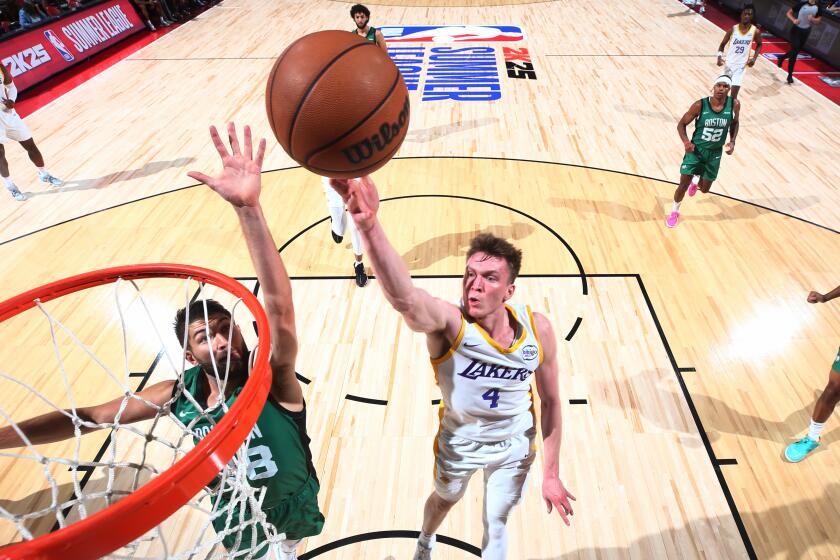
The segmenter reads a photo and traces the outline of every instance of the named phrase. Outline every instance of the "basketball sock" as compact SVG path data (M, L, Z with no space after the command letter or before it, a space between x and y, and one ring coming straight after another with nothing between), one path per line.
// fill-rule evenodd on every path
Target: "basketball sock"
M700 180L700 176L696 175L692 177L692 179L691 183L695 185L699 184Z
M810 422L808 437L815 442L819 441L820 435L824 427L824 423L817 423L812 419Z
M434 544L435 540L435 534L428 534L421 530L420 534L418 538L418 542L423 546L427 548L431 548Z
M49 171L44 167L37 167L39 177L44 177L50 175Z
M3 177L3 179L5 186L8 190L10 190L14 187L14 183L11 177Z
M679 207L680 209L681 202L674 202L672 210L672 212L679 212Z

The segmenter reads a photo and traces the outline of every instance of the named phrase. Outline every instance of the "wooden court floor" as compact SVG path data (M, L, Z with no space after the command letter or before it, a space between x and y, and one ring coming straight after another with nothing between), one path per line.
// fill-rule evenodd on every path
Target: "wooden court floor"
M670 0L651 0L626 13L619 2L591 5L589 26L570 26L580 9L565 2L513 5L491 2L476 8L398 3L371 5L374 25L491 24L522 26L539 77L536 81L503 81L503 97L492 103L425 102L413 92L411 129L398 158L377 173L383 224L420 285L454 300L469 238L483 230L514 240L525 256L516 298L546 313L555 324L561 356L561 388L565 403L561 476L578 499L571 529L543 511L537 462L526 498L511 518L511 558L839 558L840 546L835 528L840 520L836 416L828 422L820 451L798 466L782 462L783 446L803 432L840 340L840 311L835 304L808 305L804 298L812 288L824 292L840 283L834 262L840 253L835 126L840 110L803 86L786 87L770 62L759 61L742 89L743 115L736 155L725 158L713 194L686 200L679 228L664 227L681 153L675 122L716 74L712 56L723 32ZM233 119L269 136L262 101L265 74L285 44L310 30L347 27L349 2L310 2L301 21L288 16L301 6L288 2L228 0L27 118L52 171L69 179L67 188L51 191L25 180L29 166L14 145L7 150L12 171L32 197L24 205L0 198L1 299L63 276L118 264L165 261L207 266L252 283L253 271L232 210L183 174L189 169L217 169L205 126ZM332 243L319 179L297 167L273 144L266 157L263 204L293 281L301 348L298 370L305 377L312 448L322 485L321 501L327 520L323 534L306 542L307 558L406 558L414 545L401 531L417 531L430 481L438 393L419 338L408 331L383 299L375 281L359 290L350 279L350 246ZM465 546L438 546L435 558L469 558L481 540L481 486L478 478L440 531ZM27 378L42 370L51 352L29 328L0 325L3 370ZM43 480L1 463L0 507L25 509L32 499L43 499ZM100 399L96 384L79 382L76 399ZM353 536L392 530L388 538L352 540ZM91 435L84 443L94 454L103 438ZM158 310L164 321L172 302L163 296ZM254 18L277 23L254 31ZM17 538L2 524L3 543ZM37 375L47 391L55 378Z

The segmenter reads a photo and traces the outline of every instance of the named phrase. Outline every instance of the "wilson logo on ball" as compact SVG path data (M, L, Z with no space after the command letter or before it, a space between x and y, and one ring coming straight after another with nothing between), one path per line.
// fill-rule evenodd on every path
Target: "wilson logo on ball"
M402 129L407 123L410 109L409 98L406 96L405 102L396 122L392 123L383 123L379 128L379 132L369 138L341 150L349 163L356 164L368 159L385 150L394 139L399 137Z

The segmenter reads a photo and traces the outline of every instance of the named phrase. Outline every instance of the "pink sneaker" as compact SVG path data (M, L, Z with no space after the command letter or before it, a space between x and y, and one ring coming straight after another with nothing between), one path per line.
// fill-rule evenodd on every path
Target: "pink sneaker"
M697 193L698 187L698 183L694 183L692 182L689 187L687 192L688 192L689 197L693 197Z
M676 227L680 214L679 212L672 212L666 220L666 224L669 228L673 228Z

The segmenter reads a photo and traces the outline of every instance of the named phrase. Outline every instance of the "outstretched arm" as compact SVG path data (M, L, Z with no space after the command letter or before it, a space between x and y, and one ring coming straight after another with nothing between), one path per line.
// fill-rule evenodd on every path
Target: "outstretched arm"
M271 339L272 396L286 408L292 411L303 410L303 395L295 374L296 355L298 350L291 286L286 270L267 225L259 200L261 188L261 167L267 141L260 139L256 154L253 154L250 126L244 126L244 145L240 146L234 123L227 123L227 133L231 151L227 150L214 126L210 130L211 138L222 160L223 170L218 176L212 177L200 172L188 172L189 176L207 185L233 206L238 217L263 295L264 305L269 322Z
M840 285L831 291L825 294L821 294L815 291L811 291L808 296L807 301L811 303L823 303L831 300L839 296L840 296Z
M362 238L367 253L371 259L377 280L390 304L402 315L411 330L428 334L455 330L459 329L461 319L460 312L455 306L431 296L428 292L414 286L407 268L401 257L390 243L377 217L379 202L379 196L375 185L369 175L357 180L331 180L331 185L342 196Z
M72 412L56 410L52 412L17 423L18 428L23 432L32 444L52 443L73 437L75 430ZM143 400L129 398L119 420L122 425L154 418L171 398L175 381L162 381L135 394ZM76 408L76 414L81 421L99 424L114 423L125 398L122 396L111 401L90 407ZM20 447L26 445L12 425L0 428L0 449ZM80 430L83 435L101 428L81 426ZM149 401L153 406L142 401Z
M549 513L555 508L566 525L570 524L568 517L574 514L569 499L576 499L564 486L559 477L559 453L562 437L561 399L559 394L556 339L552 326L546 317L536 312L534 317L543 352L543 360L535 373L537 390L541 403L540 422L543 440L544 455L543 496Z

